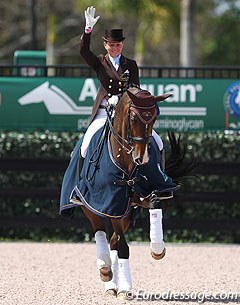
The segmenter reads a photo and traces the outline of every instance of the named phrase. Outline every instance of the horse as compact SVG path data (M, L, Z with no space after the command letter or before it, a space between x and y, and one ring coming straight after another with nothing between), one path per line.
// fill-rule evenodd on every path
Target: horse
M157 102L167 99L172 94L166 94L158 96L154 96L149 92L138 87L130 87L122 96L114 110L110 105L107 109L108 118L104 127L95 134L96 142L91 142L82 168L78 172L81 138L76 145L68 168L64 176L62 188L60 213L71 211L79 205L91 224L95 237L97 252L97 266L99 270L101 279L105 284L105 292L125 300L132 289L132 282L129 261L129 247L125 238L125 234L131 223L135 208L141 207L150 209L152 213L153 225L156 230L153 235L161 235L152 246L151 252L153 259L162 259L166 252L162 235L162 219L157 219L155 211L162 212L162 205L163 199L170 199L179 188L179 184L175 183L161 168L161 156L152 136L152 131L157 115ZM186 152L186 147L181 150L180 141L176 139L174 135L169 133L172 151L166 163L166 171L177 179L189 173L193 167L192 162L184 164L184 159ZM110 239L110 251L103 217L110 219L113 229L113 233ZM113 120L111 112L115 112ZM66 196L64 189L68 190Z

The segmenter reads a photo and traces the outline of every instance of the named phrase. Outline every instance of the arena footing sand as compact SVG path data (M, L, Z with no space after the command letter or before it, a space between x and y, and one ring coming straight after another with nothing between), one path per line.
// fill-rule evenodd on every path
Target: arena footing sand
M96 266L96 249L93 243L58 243L0 242L0 305L69 305L94 304L98 305L111 304L187 304L196 304L204 302L204 304L235 304L240 303L240 245L194 244L167 244L167 255L162 261L154 261L151 257L148 244L130 244L130 261L135 299L122 301L115 298L104 295L104 286L99 277L99 273Z

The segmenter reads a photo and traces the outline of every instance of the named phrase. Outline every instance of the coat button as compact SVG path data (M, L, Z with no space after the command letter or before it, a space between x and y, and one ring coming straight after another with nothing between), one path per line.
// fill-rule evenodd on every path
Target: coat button
M108 93L109 98L111 95L111 93Z
M120 89L119 87L119 91L122 91L121 87Z
M113 79L110 79L109 82L113 82Z
M122 82L120 80L119 83L120 87L122 84Z
M112 88L112 86L110 85L107 87Z

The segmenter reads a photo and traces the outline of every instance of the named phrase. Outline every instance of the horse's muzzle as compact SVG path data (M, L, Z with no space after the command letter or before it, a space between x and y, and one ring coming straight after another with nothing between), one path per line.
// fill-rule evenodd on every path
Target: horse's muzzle
M132 155L134 163L138 165L142 165L148 163L149 159L148 152L148 145L146 145L145 150L143 154L140 152L137 153L135 148L135 150L134 150Z

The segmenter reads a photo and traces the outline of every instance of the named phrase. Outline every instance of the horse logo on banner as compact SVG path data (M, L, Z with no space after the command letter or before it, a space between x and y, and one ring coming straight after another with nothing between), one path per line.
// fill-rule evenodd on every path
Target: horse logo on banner
M92 107L84 106L77 106L74 102L68 95L55 85L50 85L48 81L47 81L42 84L26 94L17 100L21 105L25 105L37 103L44 103L44 104L50 115L90 115Z

